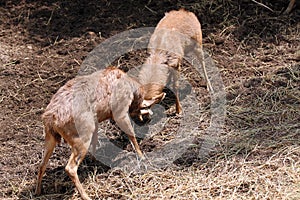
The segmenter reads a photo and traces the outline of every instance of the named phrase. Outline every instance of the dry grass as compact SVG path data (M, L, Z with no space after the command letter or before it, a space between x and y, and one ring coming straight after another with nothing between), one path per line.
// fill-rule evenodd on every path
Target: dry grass
M283 150L268 160L260 160L250 161L244 158L236 158L232 157L222 161L217 160L217 166L215 159L200 167L192 167L184 170L168 169L162 172L149 172L143 175L125 174L119 171L111 171L105 176L90 174L84 183L87 190L93 198L108 199L172 199L248 199L295 199L299 198L299 168L296 168L300 161L296 162L300 150L292 147ZM79 199L76 190L74 194L56 194L46 195L40 199L54 198Z
M298 199L300 194L300 189L299 185L300 177L299 161L300 149L298 145L295 145L277 149L278 152L267 158L260 158L260 152L265 151L265 147L261 147L257 146L245 155L232 155L233 151L223 149L222 154L211 157L207 162L200 165L196 165L183 169L176 169L176 167L171 167L162 171L150 171L142 175L133 174L125 174L117 170L111 170L107 174L103 175L91 172L84 182L86 188L90 195L95 198L106 199L184 199ZM76 191L74 194L65 196L67 198L78 199L78 195Z
M194 88L202 112L197 122L199 131L192 147L182 156L181 161L162 169L150 170L140 174L134 171L127 173L117 169L110 169L87 158L79 169L79 176L88 194L95 199L246 199L286 199L293 200L300 199L300 91L300 76L299 51L300 42L299 11L295 10L290 16L278 16L279 12L285 9L285 1L261 1L267 6L273 9L275 13L269 11L251 1L202 1L198 3L176 2L168 1L173 5L167 8L182 7L195 12L200 17L204 28L204 46L211 55L221 72L226 90L227 100L226 109L227 113L226 122L215 149L204 159L197 154L201 147L205 129L210 121L209 97L203 86ZM1 51L6 60L0 68L0 114L1 138L0 181L0 199L80 199L79 195L70 179L63 170L70 153L67 145L59 146L51 158L43 182L43 195L39 197L33 196L37 167L40 161L43 142L42 127L39 116L52 95L61 84L76 74L77 64L83 56L84 46L92 49L91 40L83 37L62 40L45 47L32 45L33 51L22 45L23 40L14 43L14 38L20 38L22 34L7 36L9 32L8 27L2 27L7 39L0 39ZM170 133L175 134L182 118L171 115L173 107L168 113L164 128L141 142L143 148L148 151L153 150L151 144L158 148L172 139ZM120 147L130 150L128 141L120 135L117 129L109 122L102 124L112 139L116 139ZM158 20L158 13L163 13L158 2L157 8L149 3L146 8L150 14ZM117 62L128 68L137 63L135 55ZM195 79L195 74L185 71L186 78L190 79L193 86L202 83ZM44 23L55 23L55 12L50 11ZM11 40L18 52L14 53L8 49L7 40ZM22 21L22 17L27 16L27 9L17 16L17 20ZM70 52L60 52L69 45L75 48ZM34 59L24 59L36 53ZM136 57L143 57L138 52ZM15 64L16 59L22 64ZM134 15L136 24L138 16ZM27 20L35 19L28 16ZM43 53L37 53L41 48Z

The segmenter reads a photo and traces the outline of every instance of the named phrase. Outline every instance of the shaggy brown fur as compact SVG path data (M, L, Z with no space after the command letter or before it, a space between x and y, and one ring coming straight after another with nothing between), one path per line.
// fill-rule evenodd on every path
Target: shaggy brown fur
M204 56L202 48L202 35L201 26L196 16L192 13L182 9L178 11L172 11L166 14L164 18L160 20L150 40L148 47L148 51L150 55L147 59L140 72L139 79L142 84L149 84L146 88L146 99L150 99L155 95L162 93L163 88L172 77L176 96L176 113L182 113L182 108L179 101L178 92L178 82L181 62L184 55L187 51L195 50L196 52L197 59L200 60L203 68L204 74L208 84L208 88L212 91L212 88L207 76L204 61Z
M129 77L123 72L115 68L110 68L96 72L90 75L77 77L71 80L58 90L58 92L54 95L42 116L45 134L45 148L42 162L38 174L36 192L38 196L41 192L41 185L42 177L45 171L47 163L55 147L56 143L60 142L62 137L72 148L72 153L65 169L74 183L80 194L83 199L89 199L82 186L78 178L77 171L78 166L84 158L92 141L93 152L97 143L97 123L110 118L114 119L119 127L126 133L139 156L144 157L136 140L133 128L130 121L129 114L136 115L140 113L140 109L144 106L148 106L154 102L144 101L144 90L141 84Z

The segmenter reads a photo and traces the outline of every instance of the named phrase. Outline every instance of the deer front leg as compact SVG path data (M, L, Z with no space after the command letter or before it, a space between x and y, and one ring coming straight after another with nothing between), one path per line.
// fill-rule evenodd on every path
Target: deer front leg
M172 69L173 81L173 86L175 94L176 100L176 112L177 114L181 114L182 112L182 108L179 97L179 86L180 70L180 65L179 63L178 71L174 69Z
M96 123L95 128L95 130L92 137L91 145L91 149L92 159L95 160L96 160L95 155L98 142L98 126L96 122L95 125Z
M136 139L134 131L130 121L129 115L127 114L123 116L114 117L114 119L117 124L121 129L121 130L125 132L129 138L130 141L133 147L137 153L140 158L142 159L145 157L140 149L140 148Z

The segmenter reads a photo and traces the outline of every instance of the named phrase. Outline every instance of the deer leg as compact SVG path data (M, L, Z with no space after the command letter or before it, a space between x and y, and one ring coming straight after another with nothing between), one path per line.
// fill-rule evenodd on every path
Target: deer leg
M54 136L50 133L47 131L45 131L45 144L44 148L43 159L40 165L39 171L38 172L37 181L36 192L35 190L36 195L40 195L41 193L41 186L42 178L46 169L47 164L54 150L56 144L56 140Z
M213 92L211 93L215 92L213 90L213 88L210 81L208 77L208 75L205 64L204 52L202 47L196 47L196 55L201 63L204 74L205 79L206 79L208 91Z
M98 134L97 129L98 129L96 125L96 127L92 137L91 148L91 153L92 155L94 160L96 160L95 157L96 149L98 142Z
M132 145L139 157L143 159L144 157L144 156L140 148L136 139L134 131L130 121L129 115L127 114L124 115L126 116L121 116L115 117L115 120L117 124L121 129L122 130L126 133Z
M96 128L95 122L92 113L82 113L79 117L75 119L77 134L71 133L66 135L70 136L65 138L67 142L71 145L72 151L71 155L65 169L80 194L82 199L86 200L90 200L90 199L86 193L78 177L77 171L80 164L84 158L88 151L92 139L95 132Z
M141 152L143 151L141 151L135 136L133 135L131 135L127 134L128 137L132 145L137 153L139 157L143 159L144 157L143 153Z
M87 152L87 150L84 146L80 146L77 144L75 145L77 146L72 148L72 153L69 159L68 163L65 168L65 169L72 181L75 185L82 198L82 199L86 200L90 200L90 199L84 190L84 189L78 177L77 171L80 163L81 163L85 156Z
M173 70L173 87L175 92L176 100L176 112L177 114L181 114L182 112L182 107L180 103L179 94L179 82L180 74L180 70L181 68L179 63L178 72L177 70Z

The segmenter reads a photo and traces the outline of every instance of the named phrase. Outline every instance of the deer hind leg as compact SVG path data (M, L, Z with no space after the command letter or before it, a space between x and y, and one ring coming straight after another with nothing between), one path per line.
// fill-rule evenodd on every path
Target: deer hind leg
M35 190L36 195L40 195L41 193L41 188L42 178L46 169L47 164L54 150L56 144L56 140L54 136L48 131L47 132L45 128L45 144L44 148L43 159L40 165L39 171L38 172L37 181L36 192Z
M208 74L206 68L205 61L204 52L202 47L196 47L196 55L198 58L198 59L201 63L205 79L206 79L208 91L210 91L212 93L214 92L209 77L208 79Z
M78 144L79 142L75 145L77 146L72 147L72 153L67 164L65 169L72 181L75 185L82 198L82 199L86 200L90 200L90 199L83 188L83 187L78 177L77 171L80 163L81 163L85 156L87 152L87 148L82 144Z
M181 66L180 67L181 63L180 65L179 63L178 70L176 70L172 69L173 79L173 86L175 94L176 102L176 112L177 114L181 114L182 112L182 108L179 97L179 80L180 76Z
M77 171L80 164L85 157L87 153L92 139L96 129L95 121L93 117L93 114L88 112L89 113L83 113L75 119L76 129L77 133L73 133L73 132L66 135L67 137L63 138L71 145L72 152L68 162L65 168L66 171L69 176L80 194L82 199L86 200L90 200L90 199L84 190L82 185L78 177Z

